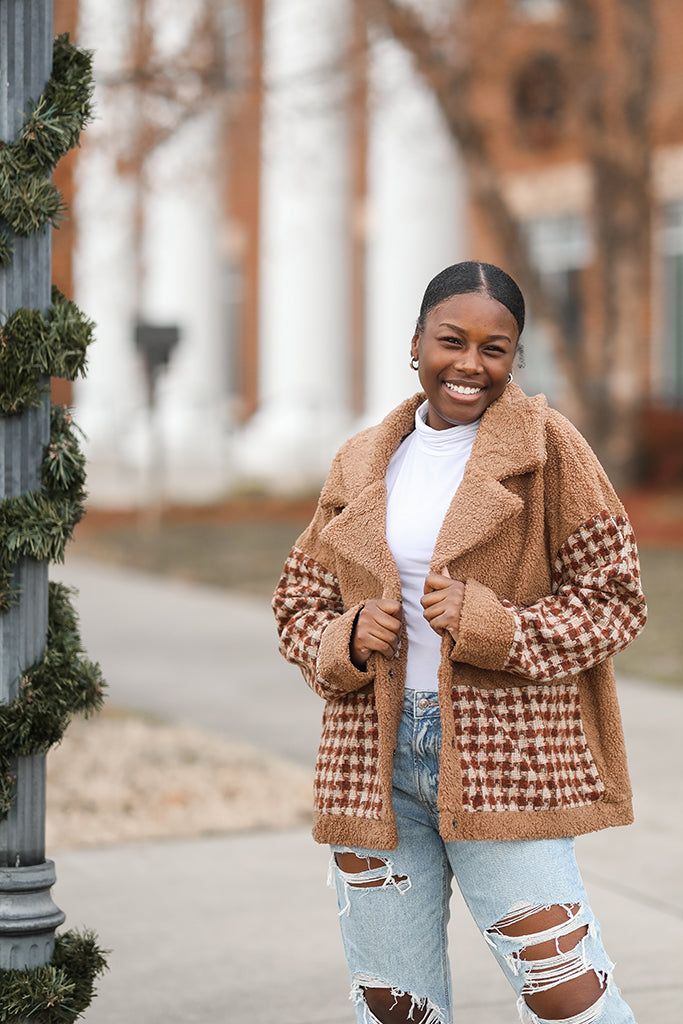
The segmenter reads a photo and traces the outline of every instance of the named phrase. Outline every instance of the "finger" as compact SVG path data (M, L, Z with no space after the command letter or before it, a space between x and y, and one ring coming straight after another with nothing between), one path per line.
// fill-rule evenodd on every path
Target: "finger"
M435 590L424 594L420 601L421 605L425 608L441 603L444 601L449 599L450 595L443 592L443 590Z
M383 598L377 601L377 607L391 616L401 616L401 602L386 598Z
M395 647L393 643L387 642L375 637L371 637L368 641L371 650L375 651L387 658L393 658L395 655Z
M442 570L442 574L449 579L451 579L452 578L449 571L448 565L445 565Z
M452 585L454 581L449 577L438 574L429 574L425 580L425 593L439 589L445 589Z
M374 622L378 625L396 635L400 631L402 624L400 619L390 615L379 614L374 618Z
M370 628L367 638L363 641L366 643L373 641L390 644L392 648L396 645L398 638L397 632L385 629L378 625Z
M431 624L438 618L448 615L448 610L442 606L426 607L423 612L423 617Z

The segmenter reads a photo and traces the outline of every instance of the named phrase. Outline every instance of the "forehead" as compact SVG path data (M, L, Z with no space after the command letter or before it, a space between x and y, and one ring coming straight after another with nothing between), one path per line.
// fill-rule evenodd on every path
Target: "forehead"
M505 334L515 341L518 335L518 327L514 316L502 303L485 293L471 292L448 297L432 308L425 319L430 326L436 326L441 323L447 323L465 330L481 330L488 334Z

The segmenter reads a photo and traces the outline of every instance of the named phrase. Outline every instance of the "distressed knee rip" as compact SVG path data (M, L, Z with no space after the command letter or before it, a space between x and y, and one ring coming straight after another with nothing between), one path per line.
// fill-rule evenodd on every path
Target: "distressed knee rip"
M526 1024L538 1024L538 1020L552 1020L559 1024L594 1024L599 1018L611 977L611 963L608 970L595 970L586 949L587 941L596 938L596 928L593 920L582 904L543 905L522 901L513 906L505 917L486 930L486 941L501 954L514 974L523 974L524 982L518 1005L521 1020ZM554 1010L560 1006L564 1009L560 1018Z
M394 875L392 860L388 858L380 858L371 856L360 857L351 851L344 851L333 854L330 864L334 863L343 882L346 899L346 903L339 913L339 917L350 911L349 889L386 888L392 887L403 896L410 888L412 883L407 875Z
M371 976L357 973L352 980L351 999L356 1006L361 1005L363 1009L363 1024L380 1024L384 1021L409 1021L415 1024L444 1024L446 1017L444 1013L426 997L421 998Z

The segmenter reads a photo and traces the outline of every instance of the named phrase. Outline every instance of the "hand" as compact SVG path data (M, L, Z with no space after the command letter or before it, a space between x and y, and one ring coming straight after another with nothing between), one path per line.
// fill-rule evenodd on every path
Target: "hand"
M375 651L387 658L392 658L397 654L401 625L401 604L397 601L383 598L368 600L357 617L351 638L350 647L351 660L357 668L364 669L370 653Z
M461 613L465 594L465 584L457 580L452 580L446 567L443 575L433 574L428 575L425 581L424 595L421 601L424 617L435 631L447 630L455 641L458 639Z

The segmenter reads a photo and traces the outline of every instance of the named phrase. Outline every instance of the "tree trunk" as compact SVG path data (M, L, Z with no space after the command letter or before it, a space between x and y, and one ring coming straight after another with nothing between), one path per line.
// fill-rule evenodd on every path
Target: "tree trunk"
M583 117L583 148L592 173L592 223L595 245L595 268L598 275L601 312L599 328L593 340L600 357L594 363L590 430L601 456L618 484L633 483L639 472L639 415L643 399L648 391L649 340L651 329L652 189L650 122L654 72L655 25L650 0L620 0L608 6L599 0L571 0L567 7L568 24L575 50L573 91ZM607 59L611 46L620 59Z
M482 125L472 102L471 83L476 75L475 54L464 35L455 39L457 58L448 55L414 10L393 0L355 0L367 21L390 33L412 56L418 71L434 93L467 170L472 200L506 257L506 265L517 280L537 320L545 326L565 389L564 409L580 428L589 435L617 482L632 482L638 471L638 413L647 382L647 358L649 350L651 286L650 282L652 193L649 128L653 75L654 27L650 0L569 0L566 14L573 53L569 58L574 72L570 101L578 103L582 122L580 143L593 183L592 212L596 271L600 280L601 311L599 331L586 344L598 346L595 360L578 360L561 313L533 262L529 246L508 201ZM473 20L491 19L492 11L476 1L463 4L458 24L473 26ZM609 43L613 61L605 59Z

